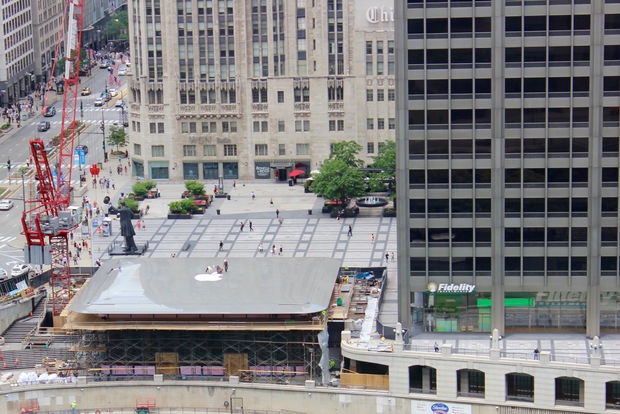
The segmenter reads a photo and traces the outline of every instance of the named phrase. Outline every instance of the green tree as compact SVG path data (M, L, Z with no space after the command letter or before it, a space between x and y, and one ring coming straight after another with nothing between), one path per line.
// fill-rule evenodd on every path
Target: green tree
M322 172L314 178L312 186L314 192L328 199L340 200L344 203L347 199L364 195L365 191L364 178L362 173L357 167L348 165L346 162L340 159L328 159L323 164L320 170Z
M377 156L374 157L374 161L371 166L374 170L380 170L369 175L369 184L372 191L385 191L385 183L390 183L390 188L393 188L392 184L394 180L396 167L396 146L395 141L386 141L379 149Z
M331 149L330 160L339 160L344 162L347 166L360 168L364 165L363 161L357 158L357 154L364 148L360 144L354 141L343 141L332 144Z
M185 181L185 186L187 190L191 195L196 196L201 196L205 195L204 184L198 182L194 180L187 180L189 181Z
M119 11L112 15L107 25L104 30L106 35L107 39L112 40L123 40L127 41L129 39L128 28L128 15L127 11Z
M113 127L110 127L109 134L107 138L109 144L116 146L118 152L119 147L123 147L127 145L127 135L124 129L119 127Z

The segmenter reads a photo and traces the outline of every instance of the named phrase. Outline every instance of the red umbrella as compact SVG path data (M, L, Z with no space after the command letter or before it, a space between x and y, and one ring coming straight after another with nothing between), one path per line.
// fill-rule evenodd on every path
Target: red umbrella
M289 173L289 177L292 178L307 174L306 173L305 170L297 169L295 169Z

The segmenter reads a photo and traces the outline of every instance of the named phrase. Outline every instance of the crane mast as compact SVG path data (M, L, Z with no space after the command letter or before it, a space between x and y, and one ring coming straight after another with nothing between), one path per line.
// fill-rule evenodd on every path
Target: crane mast
M54 317L59 315L72 297L68 237L81 221L81 209L70 208L72 197L71 182L75 136L77 128L76 117L79 83L81 43L84 0L66 0L65 5L63 22L58 38L56 58L53 64L50 82L54 81L54 76L61 46L64 41L64 67L62 78L64 84L61 128L57 159L53 162L49 159L43 141L37 138L30 140L30 148L38 184L36 196L25 200L26 205L22 217L22 224L27 246L25 252L27 263L51 264L51 273L50 277L52 310ZM43 112L46 110L47 96L45 96Z

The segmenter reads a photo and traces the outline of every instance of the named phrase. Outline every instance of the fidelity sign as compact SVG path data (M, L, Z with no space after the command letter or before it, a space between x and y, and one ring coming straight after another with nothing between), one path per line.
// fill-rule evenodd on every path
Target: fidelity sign
M427 286L427 290L431 293L474 293L476 285L473 285L465 283L458 284L450 283L442 283L430 282Z

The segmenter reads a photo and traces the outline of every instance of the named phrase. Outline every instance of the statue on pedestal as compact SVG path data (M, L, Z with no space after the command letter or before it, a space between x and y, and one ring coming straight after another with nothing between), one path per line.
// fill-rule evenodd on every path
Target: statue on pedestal
M124 251L127 253L133 253L139 251L134 241L135 232L132 224L133 212L131 209L126 206L124 202L121 202L121 208L119 212L120 216L120 224L121 234L125 239L125 246Z

